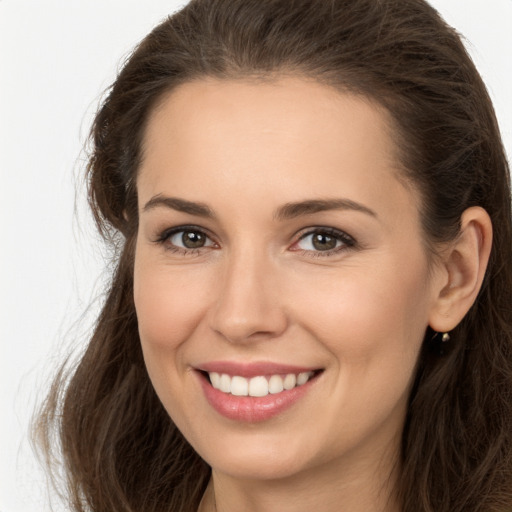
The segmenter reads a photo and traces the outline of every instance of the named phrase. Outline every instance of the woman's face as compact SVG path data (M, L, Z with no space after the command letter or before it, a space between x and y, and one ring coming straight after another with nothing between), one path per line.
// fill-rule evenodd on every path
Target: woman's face
M385 112L369 101L297 77L272 82L207 80L184 84L165 98L149 119L138 183L140 222L136 248L134 294L143 351L150 378L166 410L197 452L218 472L246 478L280 478L315 469L346 470L356 461L370 465L397 452L414 370L435 297L432 273L422 239L418 195L401 180Z

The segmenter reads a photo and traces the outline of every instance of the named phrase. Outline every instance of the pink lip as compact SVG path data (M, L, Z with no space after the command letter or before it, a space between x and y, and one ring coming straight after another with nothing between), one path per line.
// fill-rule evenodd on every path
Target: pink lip
M255 376L293 373L296 374L307 371L312 371L312 369L271 363L258 363L244 364L225 362L217 362L201 365L197 373L205 396L210 405L220 414L228 419L243 422L261 422L273 418L292 406L307 394L317 379L314 377L305 384L276 394L269 394L263 397L235 396L213 388L208 379L202 372L212 372L225 373L232 376L236 375L248 378Z

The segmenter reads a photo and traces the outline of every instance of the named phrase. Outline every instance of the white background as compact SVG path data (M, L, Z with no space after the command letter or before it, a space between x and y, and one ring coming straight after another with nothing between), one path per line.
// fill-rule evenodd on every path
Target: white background
M43 396L51 373L71 346L79 346L86 337L99 302L95 297L101 289L103 262L101 245L88 218L80 178L84 165L83 147L92 117L102 92L112 81L120 63L135 43L163 18L185 2L173 0L0 0L0 365L0 512L30 512L50 510L46 494L44 474L39 469L27 439L28 424L36 401ZM491 92L508 152L512 156L512 0L434 0L433 4L468 40L468 47Z

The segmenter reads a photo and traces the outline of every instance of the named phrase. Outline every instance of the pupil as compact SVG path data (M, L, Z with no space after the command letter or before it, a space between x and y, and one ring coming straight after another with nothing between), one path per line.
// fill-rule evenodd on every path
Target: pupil
M184 232L182 236L182 241L184 246L188 248L196 248L203 247L205 242L205 238L203 234L196 232Z
M323 251L333 249L336 247L337 240L333 237L329 235L320 233L314 235L313 240L313 246L318 250Z

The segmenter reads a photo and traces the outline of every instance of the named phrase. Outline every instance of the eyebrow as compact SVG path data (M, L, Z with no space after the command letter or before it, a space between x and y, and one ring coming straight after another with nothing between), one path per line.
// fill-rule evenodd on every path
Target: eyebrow
M334 199L315 199L296 202L288 203L278 208L274 215L275 220L287 220L324 211L333 210L351 210L367 214L373 217L377 217L377 214L369 208L361 204L351 200L342 198ZM143 207L144 212L160 207L168 208L195 216L214 219L215 215L207 204L199 202L195 202L173 197L170 197L159 194L150 199Z
M163 207L173 209L185 213L196 216L208 218L214 218L215 216L210 208L205 203L194 202L172 197L164 196L160 194L153 197L144 205L143 210L145 212L158 207Z
M276 211L275 218L278 220L283 220L292 219L301 216L313 214L319 212L331 210L351 210L367 214L373 217L377 217L377 214L369 208L359 203L348 199L341 198L339 199L328 199L322 200L318 199L289 203L285 204Z

